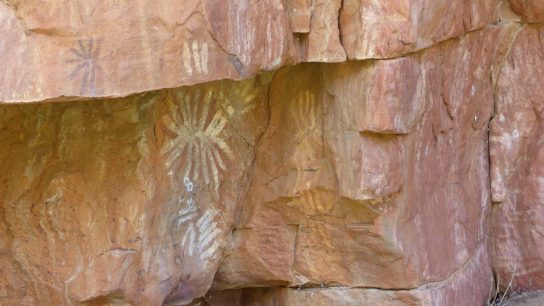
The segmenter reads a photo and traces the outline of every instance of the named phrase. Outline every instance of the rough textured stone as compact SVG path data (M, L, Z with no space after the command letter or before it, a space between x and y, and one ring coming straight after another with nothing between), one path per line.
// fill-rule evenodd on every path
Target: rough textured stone
M519 295L515 295L511 298L505 299L506 301L503 306L540 306L544 304L544 291L537 291L539 292L528 293Z
M346 60L346 55L340 41L338 17L341 4L341 0L317 0L313 1L307 0L288 0L287 5L291 29L295 35L295 43L299 48L301 60L306 61L337 62Z
M1 304L28 298L30 305L66 305L79 302L90 303L109 300L120 300L139 305L160 305L164 302L188 302L207 293L220 260L222 246L234 221L236 205L245 193L255 144L266 123L267 77L241 83L225 82L146 94L130 98L89 103L76 102L21 106L3 106L0 111L3 124L0 130L0 147L7 148L0 151L1 234L0 239L3 275L2 289L9 294L0 298Z
M343 0L318 0L313 1L312 12L310 27L310 31L308 35L307 50L307 57L303 58L304 61L317 62L340 62L346 60L346 53L340 41L339 23L338 21L340 8Z
M544 156L542 135L544 131L542 115L544 104L544 95L541 89L544 85L543 74L544 27L523 26L516 34L511 46L511 51L502 64L496 84L496 113L492 121L490 134L491 182L493 200L496 204L493 211L494 255L493 260L495 269L503 287L507 285L513 274L513 288L522 290L544 288L544 199L543 195L544 185Z
M511 6L513 10L522 15L525 20L531 23L540 23L544 22L544 1L540 0L510 0Z
M295 60L295 50L289 28L289 21L282 1L230 1L216 0L194 1L155 0L83 1L56 1L26 0L26 1L0 1L0 65L5 68L0 81L0 101L36 101L67 96L104 97L121 96L148 90L185 85L226 78L235 79L246 78L261 70L272 70L280 67L290 58Z
M80 1L0 0L0 65L4 71L0 78L0 102L24 102L68 99L65 97L117 97L145 91L175 87L222 79L246 79L259 72L277 69L284 65L303 61L334 62L345 61L347 53L351 59L398 56L485 26L494 21L498 0L456 1L413 0L373 2L366 0L330 1L282 0L206 0L202 1L148 0Z
M206 0L68 1L0 0L0 198L0 305L483 305L493 287L492 266L503 291L513 273L513 290L544 289L544 216L541 186L543 167L541 114L543 109L544 29L538 24L544 17L542 1L490 0L412 0L390 1L350 0Z
M485 248L480 247L467 264L447 279L438 283L434 283L411 290L387 290L337 287L325 288L282 288L231 290L216 292L210 292L205 298L204 305L215 306L229 306L256 305L269 306L292 305L308 306L313 305L326 306L331 305L340 306L363 305L431 305L435 306L452 305L484 305L489 292L488 286L491 285L491 274L488 253ZM474 286L475 279L479 282L484 282L486 286Z
M258 252L248 252L248 244L235 242L219 270L214 286L215 290L264 285L271 282L290 282L290 286L334 285L360 287L411 288L443 280L462 267L485 241L485 216L490 204L487 153L487 124L492 112L493 91L490 75L494 57L494 44L499 36L500 30L491 29L471 34L462 40L449 42L425 52L401 59L322 66L303 65L279 71L271 84L270 123L257 149L253 179L236 227L240 229L253 249L265 249L265 240L275 247L270 259ZM254 262L259 262L264 271L279 271L292 262L293 274L281 273L274 281L267 273L259 283L255 278ZM290 230L293 226L297 229L293 244L266 238L271 229ZM229 271L237 270L235 279L229 279ZM479 284L488 292L489 282ZM286 258L282 263L274 259L280 256Z
M223 260L224 262L221 268L216 275L216 282L213 287L220 289L227 288L288 285L293 276L292 270L294 245L296 237L296 228L287 226L272 226L252 229L238 229L234 231L231 250L227 250ZM243 266L237 265L241 261L245 262Z
M498 0L411 0L389 1L354 0L344 0L340 16L342 42L350 59L385 58L395 57L410 52L431 46L439 42L482 27L495 21Z

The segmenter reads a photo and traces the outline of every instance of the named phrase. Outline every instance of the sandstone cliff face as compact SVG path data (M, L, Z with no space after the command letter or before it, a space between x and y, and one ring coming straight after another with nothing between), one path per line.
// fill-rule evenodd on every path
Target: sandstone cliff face
M544 229L543 182L544 174L542 138L543 82L541 75L544 57L542 37L544 30L541 26L524 25L516 31L510 46L510 51L501 68L501 72L497 80L496 99L496 114L491 123L491 132L490 136L491 146L490 156L491 160L492 190L493 200L496 204L493 211L494 259L497 274L506 286L509 279L514 275L513 282L515 288L525 288L536 289L544 287Z
M513 272L513 285L517 290L544 289L544 224L540 112L543 98L540 73L544 66L541 22L544 11L540 1L321 0L215 1L56 1L0 1L0 102L0 305L484 305L498 278L504 290Z

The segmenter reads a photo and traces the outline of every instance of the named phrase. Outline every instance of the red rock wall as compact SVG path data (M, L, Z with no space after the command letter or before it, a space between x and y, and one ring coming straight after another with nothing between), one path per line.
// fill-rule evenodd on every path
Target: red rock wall
M511 290L544 289L544 205L540 115L543 101L544 33L540 25L544 11L541 1L404 0L400 1L338 0L199 1L58 1L0 1L0 117L0 305L484 305L498 281L503 292L512 278Z
M509 52L502 63L501 70L496 82L496 113L491 123L490 137L491 147L490 153L491 165L491 187L494 204L493 215L493 260L496 271L504 287L513 277L513 287L517 289L544 289L544 156L542 115L544 104L544 98L542 73L544 58L544 28L539 25L531 25L523 24L518 27L512 38Z

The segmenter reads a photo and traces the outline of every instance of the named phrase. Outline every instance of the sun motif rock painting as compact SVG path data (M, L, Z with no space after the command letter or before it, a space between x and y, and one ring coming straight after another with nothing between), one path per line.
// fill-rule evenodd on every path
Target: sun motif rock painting
M71 49L74 58L68 60L68 63L74 63L75 67L69 76L72 78L81 78L81 85L80 94L84 95L88 94L93 97L96 95L96 73L102 72L98 61L100 53L100 46L92 39L85 41L78 41L78 48Z
M27 305L69 305L83 303L117 302L135 305L154 305L187 303L205 294L211 284L234 220L236 205L247 191L249 168L254 158L254 149L267 121L266 101L269 78L265 76L238 83L226 81L208 85L153 92L130 98L105 101L47 104L28 107L12 106L1 109L3 126L0 132L0 144L11 149L0 151L1 160L17 160L9 165L2 164L1 204L2 226L2 251L9 250L10 257L2 255L2 269L10 281L1 284L8 295L0 298L3 303L26 301ZM8 136L14 132L21 136L16 143ZM83 65L81 71L91 73L92 67ZM247 127L240 122L258 122ZM85 51L95 48L83 43Z
M253 119L263 123L267 112L263 112L266 94L266 77L237 83L220 83L209 86L198 86L163 92L153 98L160 111L153 129L158 141L157 158L162 163L155 171L165 183L164 192L156 195L155 200L164 204L150 216L150 232L169 233L157 239L158 250L150 248L145 256L152 268L147 271L150 280L143 293L143 300L153 304L161 302L174 305L187 303L204 294L210 286L222 255L225 241L234 221L236 204L244 195L248 187L247 182L248 171L253 159L255 143L264 126L258 124L249 129L236 123Z
M161 152L167 155L165 164L171 176L175 179L176 173L182 173L185 186L192 183L189 178L202 179L205 184L212 187L217 191L219 187L220 172L226 171L225 162L230 162L234 157L233 151L223 138L224 130L227 124L227 114L219 107L217 100L222 98L215 96L212 91L204 92L197 91L194 95L190 95L183 93L177 93L175 97L178 104L169 99L166 103L170 113L164 117L164 123L170 133L174 134L175 138L163 146Z

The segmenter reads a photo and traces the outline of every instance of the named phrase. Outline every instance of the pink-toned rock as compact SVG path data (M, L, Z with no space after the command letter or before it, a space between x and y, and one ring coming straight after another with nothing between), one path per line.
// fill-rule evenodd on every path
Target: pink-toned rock
M521 15L525 21L532 23L540 23L544 22L544 1L540 0L510 0L510 3L513 10Z
M479 248L471 259L458 271L443 281L426 285L412 290L387 290L338 287L322 288L282 288L231 290L215 292L210 292L205 298L206 304L210 306L240 306L251 305L272 306L295 305L299 306L313 305L324 306L333 305L337 306L366 305L396 305L400 306L413 305L437 306L456 305L484 305L489 294L489 289L492 284L492 277L489 262L488 251L484 248ZM475 282L480 283L475 286Z
M314 0L277 0L257 1L219 0L189 1L161 0L74 1L10 0L0 2L0 66L4 69L0 79L0 102L29 102L49 100L70 100L76 97L122 97L130 94L165 88L171 88L222 79L247 79L262 71L268 71L299 62L340 62L349 59L384 58L400 56L483 27L495 21L495 13L498 0L447 0L413 0L372 2L367 0Z
M438 42L481 28L495 21L498 0L412 0L388 1L354 0L344 0L340 16L341 40L350 59L385 58L395 57L434 45Z
M403 176L401 171L402 161L402 154L404 149L401 141L395 137L381 136L377 134L367 134L361 135L358 131L346 132L340 137L330 137L330 149L333 153L333 163L335 167L338 179L340 196L355 200L370 200L394 194L401 190L403 183Z
M0 1L0 103L50 101L45 103L0 106L0 305L445 305L484 305L492 286L491 259L503 290L513 271L515 290L544 288L542 183L544 177L541 114L544 108L541 77L544 29L521 22L538 22L542 16L539 2L486 0L417 0L383 1L356 0L176 1L171 0L61 1ZM73 101L98 96L94 101ZM496 113L488 129L495 102Z
M406 134L410 132L421 118L425 103L420 97L424 94L424 83L422 79L422 69L418 57L413 56L387 61L385 65L378 62L369 62L364 64L350 65L337 65L335 75L327 78L329 86L348 92L347 94L334 96L340 102L330 110L335 112L334 116L342 119L336 124L343 124L342 128L366 132L384 134ZM340 108L345 104L349 104L349 109Z
M492 85L484 78L494 60L493 49L498 31L488 30L469 35L462 40L441 45L399 64L398 60L375 62L377 66L393 66L389 68L368 69L369 79L380 79L383 73L393 79L383 84L395 84L398 77L413 85L411 91L375 87L377 92L366 99L366 92L355 86L350 90L344 86L330 86L327 90L334 99L328 105L326 113L331 115L326 124L328 147L333 154L332 162L339 185L340 196L360 201L365 198L354 197L350 187L342 186L350 172L341 164L348 160L352 161L351 167L362 174L356 181L360 182L359 191L374 185L374 201L369 202L378 214L371 227L354 224L360 236L367 236L370 241L377 236L381 247L388 246L391 263L383 265L377 258L384 258L383 250L374 247L356 252L358 257L376 261L373 272L352 272L357 278L348 278L342 283L350 286L389 287L394 283L408 288L443 279L463 265L482 241L485 229L483 219L489 202L487 165L486 126L492 110ZM391 106L391 114L399 114L400 104L411 103L414 115L407 115L402 129L396 129L392 119L385 126L388 131L413 131L404 136L372 136L399 148L386 151L375 145L365 145L363 152L377 150L382 157L380 162L366 163L365 159L357 160L339 150L339 143L352 143L353 134L361 129L352 130L354 126L370 126L369 122L362 124L354 120L340 120L333 115L358 106L375 114L379 108L371 106L376 101L388 101L381 105ZM340 70L329 77L340 83L350 83L342 80L357 76ZM373 185L363 178L366 172L371 174ZM358 136L363 139L370 137L361 132ZM356 249L355 244L347 244L349 249ZM371 115L369 121L373 123L376 117ZM335 249L342 250L334 247L328 251L333 254ZM435 236L423 233L442 233ZM356 264L345 264L352 269ZM402 72L391 73L395 68Z
M256 279L253 267L257 256L265 271L278 271L284 268L275 258L250 254L248 244L234 243L231 256L225 259L216 280L216 289L236 288L276 282L289 282L289 286L335 286L393 288L416 288L425 284L443 281L462 267L485 245L486 217L490 203L488 170L487 125L493 107L493 90L490 75L501 33L501 29L486 29L403 59L321 66L304 65L278 71L271 86L270 124L259 143L250 190L242 205L237 227L244 231L245 240L259 249L262 228L279 228L293 226L298 228L292 253L288 243L282 241L276 250L286 258L284 263L292 263L293 274L288 281L286 272L274 281L267 273L260 284ZM484 282L473 288L479 292L489 292L489 282ZM237 277L229 284L228 271L236 271ZM484 295L470 297L484 301Z
M296 231L295 227L285 226L277 226L273 227L269 227L246 229L236 229L233 234L232 250L226 249L223 260L224 262L215 276L216 280L214 284L214 289L227 289L249 287L268 286L276 286L287 285L293 277L293 256ZM244 260L243 270L237 263Z
M287 3L288 12L290 23L291 28L294 33L310 33L310 26L312 15L313 4L311 0L288 0Z
M523 26L517 33L511 45L511 51L502 63L496 83L496 113L492 121L490 135L491 181L493 200L496 204L493 209L494 254L493 259L494 268L503 288L507 286L509 280L513 277L513 288L523 290L544 288L544 205L544 149L542 145L544 128L543 124L544 94L541 89L544 85L542 77L544 70L542 49L544 45L544 27Z
M38 0L4 1L0 3L0 65L4 69L0 81L0 102L26 102L77 96L90 97L107 97L122 96L155 89L175 87L226 78L233 79L247 78L262 70L272 70L281 67L289 58L295 59L295 52L286 9L281 1L260 1L253 4L248 1L231 1L215 0L178 2L173 0L150 1L146 0L94 1L64 1L46 2Z
M504 306L540 306L544 304L544 291L539 291L535 292L530 292L519 294L514 294L514 296L506 300Z
M303 57L303 61L314 62L341 62L346 60L346 53L340 41L340 32L338 19L340 8L342 4L342 0L318 0L313 2L311 23L310 24L310 31L308 35L307 50L307 56Z
M313 1L305 0L288 0L287 5L291 28L295 36L295 44L298 48L300 58L302 61L317 62L340 62L346 60L346 54L340 41L339 25L338 21L341 4L341 0L317 0Z

